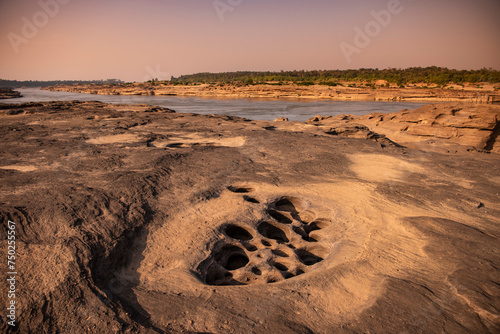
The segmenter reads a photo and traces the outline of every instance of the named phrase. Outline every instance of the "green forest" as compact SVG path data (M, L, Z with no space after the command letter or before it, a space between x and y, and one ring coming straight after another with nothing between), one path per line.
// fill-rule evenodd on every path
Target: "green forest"
M170 78L173 84L191 84L214 83L241 84L276 84L293 83L301 85L307 85L318 84L334 86L340 84L337 82L361 82L370 84L377 80L385 80L390 83L396 84L401 86L413 83L423 83L440 85L487 82L492 83L500 83L500 71L484 68L480 70L457 70L433 66L434 67L415 67L404 69L363 69L341 70L290 71L270 72L257 72L245 71L218 73L200 73Z

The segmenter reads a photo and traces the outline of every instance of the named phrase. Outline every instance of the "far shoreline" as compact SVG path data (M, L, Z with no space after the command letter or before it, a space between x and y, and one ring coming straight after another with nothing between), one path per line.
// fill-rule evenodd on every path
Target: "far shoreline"
M222 99L239 99L289 101L336 101L377 102L406 102L429 103L452 102L464 102L480 104L496 103L500 102L500 93L497 87L492 85L487 89L464 85L459 89L453 85L444 88L426 87L422 84L404 88L398 87L372 86L368 88L351 85L334 87L322 85L301 86L296 84L273 85L269 84L242 85L222 84L177 85L167 82L149 82L145 83L105 84L80 84L43 87L42 90L103 95L140 96L165 96L192 97Z

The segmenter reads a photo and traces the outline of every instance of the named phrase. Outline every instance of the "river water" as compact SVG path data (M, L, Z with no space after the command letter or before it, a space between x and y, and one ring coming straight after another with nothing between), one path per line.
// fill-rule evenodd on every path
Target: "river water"
M27 89L16 89L24 96L20 98L0 100L0 103L13 103L78 100L83 101L98 101L108 103L131 104L147 104L169 108L181 113L218 114L242 117L254 120L273 120L279 117L286 117L291 121L304 121L316 115L325 116L329 115L346 114L361 115L376 112L386 113L399 111L403 109L415 109L426 103L402 102L373 102L314 100L283 100L261 99L225 99L190 97L166 96L136 96L100 95L77 93L46 91L34 88Z

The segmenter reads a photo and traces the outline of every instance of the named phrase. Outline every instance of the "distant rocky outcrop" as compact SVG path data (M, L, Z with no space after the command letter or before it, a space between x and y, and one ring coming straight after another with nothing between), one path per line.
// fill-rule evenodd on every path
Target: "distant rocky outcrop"
M307 99L312 100L316 99L340 101L423 101L432 103L439 102L455 102L492 103L496 101L494 89L482 89L478 88L472 89L454 90L438 88L418 88L414 87L400 88L374 87L358 86L354 87L348 86L340 86L332 87L325 85L300 86L295 84L271 85L262 84L250 85L220 85L212 84L178 85L165 82L160 83L91 84L59 85L42 88L46 90L57 91L74 92L105 95L147 95L180 96L218 97L229 98L260 98L283 99Z
M453 104L437 104L435 105L428 105L412 111L405 110L395 113L375 113L360 116L342 115L329 118L324 118L317 116L310 119L306 122L321 127L327 133L336 134L353 137L365 137L368 130L378 134L384 135L392 141L405 146L428 150L450 151L463 150L482 150L490 152L500 152L500 144L496 142L500 131L500 106L489 105Z
M12 90L11 88L0 87L0 99L6 99L13 98L17 98L22 96L20 92Z

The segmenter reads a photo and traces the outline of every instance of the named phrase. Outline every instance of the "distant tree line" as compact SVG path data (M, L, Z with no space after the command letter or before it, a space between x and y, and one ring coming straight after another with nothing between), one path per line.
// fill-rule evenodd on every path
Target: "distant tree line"
M294 83L301 85L323 84L333 86L338 85L338 82L362 82L370 84L377 80L385 80L389 83L400 85L400 86L413 83L422 83L444 85L452 83L456 84L485 82L494 83L500 82L500 71L485 68L478 70L457 70L434 66L430 67L413 67L405 69L387 68L389 69L369 69L335 70L295 71L267 72L253 72L249 71L216 73L200 73L189 75L182 75L177 78L171 77L171 83L176 84L193 84L212 83L243 84L269 83L273 84Z
M116 84L123 83L123 81L117 79L97 80L92 81L70 80L64 80L42 81L31 81L33 80L26 81L8 80L0 79L0 87L20 88L25 87L43 87L56 85L61 84L69 84L67 85L76 84Z

